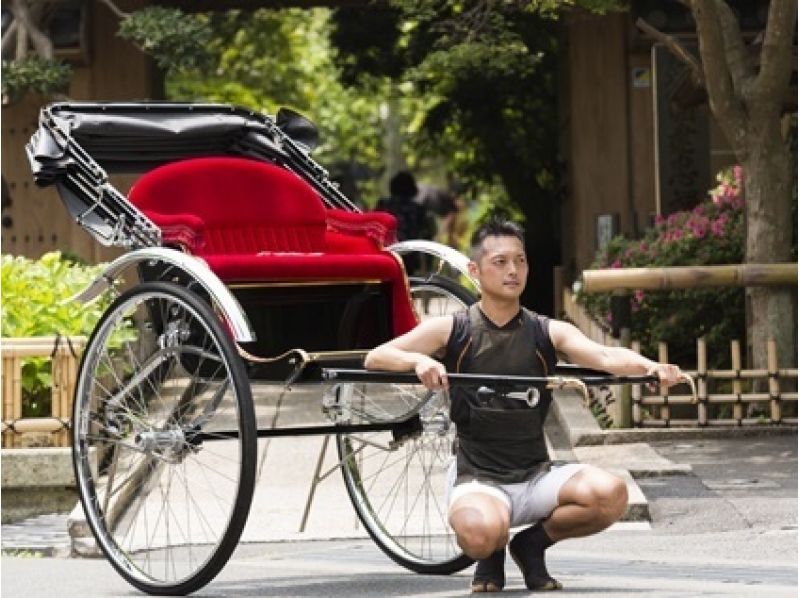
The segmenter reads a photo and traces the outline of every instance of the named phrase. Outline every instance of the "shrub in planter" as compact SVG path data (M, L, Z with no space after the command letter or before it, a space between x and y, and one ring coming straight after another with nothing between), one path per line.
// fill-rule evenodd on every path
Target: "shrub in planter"
M64 336L89 335L111 300L110 294L105 294L96 301L88 305L64 302L88 285L102 270L103 265L88 266L63 258L59 251L44 254L38 261L7 255L2 255L2 337ZM23 363L22 376L23 417L50 414L51 361L41 358L30 358Z
M735 167L718 174L718 186L710 191L709 198L690 211L677 212L658 219L655 226L640 239L615 238L599 251L591 268L603 268L685 266L742 263L744 256L744 207L741 168ZM668 342L671 361L686 367L696 366L696 338L706 336L709 350L709 368L730 367L730 340L745 338L744 290L740 288L717 288L664 291L634 291L631 300L633 338L641 340L643 352L651 356L657 355L657 342ZM577 300L602 323L610 323L610 294L588 294L578 291Z

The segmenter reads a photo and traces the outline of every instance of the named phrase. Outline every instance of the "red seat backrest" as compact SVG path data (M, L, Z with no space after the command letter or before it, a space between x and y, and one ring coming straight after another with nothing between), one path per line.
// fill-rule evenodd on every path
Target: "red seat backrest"
M281 252L319 252L325 250L326 211L316 191L292 172L268 163L233 157L213 157L192 159L168 164L148 172L138 180L131 190L129 200L158 223L158 216L194 216L203 221L202 244L196 249L199 255L255 253L266 250Z

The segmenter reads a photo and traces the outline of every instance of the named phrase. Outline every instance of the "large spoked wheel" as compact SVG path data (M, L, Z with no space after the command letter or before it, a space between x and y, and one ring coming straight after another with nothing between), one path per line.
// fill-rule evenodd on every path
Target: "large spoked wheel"
M390 409L418 410L418 415L396 431L337 435L337 443L345 484L359 518L372 538L385 553L397 563L415 572L427 574L449 574L467 568L473 561L462 552L447 521L446 487L448 470L454 459L455 429L449 418L449 401L446 393L435 393L415 384L354 384L349 386L351 412L365 419L391 418ZM476 297L451 280L434 276L429 279L411 278L411 296L420 318L451 314L474 302Z
M80 497L88 522L100 548L117 571L134 586L150 594L181 595L193 592L210 582L228 560L239 539L247 517L253 493L256 459L256 427L250 387L244 365L233 343L211 308L194 294L172 283L143 283L118 297L100 320L89 341L80 366L73 415L73 460Z

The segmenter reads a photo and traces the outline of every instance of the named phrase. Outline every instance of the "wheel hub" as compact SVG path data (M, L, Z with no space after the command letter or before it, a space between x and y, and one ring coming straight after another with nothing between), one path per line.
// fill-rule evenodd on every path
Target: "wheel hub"
M136 434L134 441L139 449L146 453L160 456L168 460L174 460L180 457L184 453L187 446L186 439L184 433L181 429L170 429L172 430L161 431L149 430L140 432Z

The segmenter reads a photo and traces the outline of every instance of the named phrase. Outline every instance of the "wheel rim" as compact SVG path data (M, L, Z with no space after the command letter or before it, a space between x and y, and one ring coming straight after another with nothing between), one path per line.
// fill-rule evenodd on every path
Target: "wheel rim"
M393 419L415 410L419 419L398 433L386 431L367 434L339 435L338 442L345 481L358 514L374 539L388 554L405 565L432 572L464 557L447 520L447 489L451 466L454 461L453 450L456 434L449 418L449 399L445 393L434 393L419 385L350 385L349 420L371 421ZM439 285L422 283L412 286L411 294L415 309L421 318L450 314L465 307L467 300Z
M129 579L149 587L166 588L184 585L205 570L225 539L240 493L243 457L242 435L213 442L196 440L201 430L206 439L213 439L215 431L240 429L238 391L219 339L193 306L176 295L164 292L150 291L131 295L106 314L86 350L76 393L74 448L76 475L88 521L106 555Z

